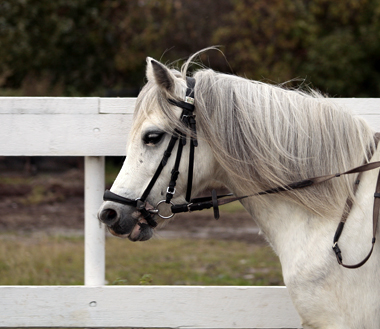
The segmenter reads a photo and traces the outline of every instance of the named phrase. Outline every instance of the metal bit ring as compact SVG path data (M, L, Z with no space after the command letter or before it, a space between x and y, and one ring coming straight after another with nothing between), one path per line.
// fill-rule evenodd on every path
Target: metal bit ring
M159 205L163 204L161 203L166 203L166 200L162 200L158 202L155 208L157 211L157 213L156 213L160 218L164 219L168 219L172 218L175 214L176 213L172 213L172 214L168 216L164 216L159 213L159 208L158 210ZM172 206L174 206L174 204L170 201L169 201Z

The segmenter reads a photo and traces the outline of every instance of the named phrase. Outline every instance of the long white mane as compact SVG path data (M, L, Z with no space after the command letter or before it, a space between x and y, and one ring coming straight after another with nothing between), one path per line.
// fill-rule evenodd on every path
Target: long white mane
M364 121L315 92L304 92L296 90L288 90L275 86L230 75L218 73L210 69L200 69L193 74L196 81L195 90L195 101L197 124L202 135L208 142L217 160L246 194L251 194L256 192L308 178L326 174L341 172L362 164L366 161L374 149L373 132ZM342 213L342 205L349 195L353 195L354 177L347 176L310 188L283 193L294 201L322 215L335 211ZM138 97L134 120L141 121L149 117L149 112L159 108L165 114L162 126L170 132L175 127L183 128L167 102L167 96L153 83L148 82ZM176 75L186 76L191 57L180 74L177 70Z

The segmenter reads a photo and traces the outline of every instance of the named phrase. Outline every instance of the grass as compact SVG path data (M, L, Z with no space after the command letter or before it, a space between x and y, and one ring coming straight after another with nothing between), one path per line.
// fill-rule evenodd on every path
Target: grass
M204 240L153 240L142 243L134 243L112 237L107 239L106 246L106 279L110 285L133 285L144 284L167 285L283 285L279 261L269 247L255 245L234 241ZM84 267L83 237L38 236L8 235L2 234L0 238L0 285L83 285Z
M83 284L83 238L41 237L30 237L23 235L1 235L0 248L0 285L74 285Z
M215 240L193 240L185 239L171 240L155 239L142 243L134 243L112 237L106 241L106 279L110 285L133 285L144 284L167 285L283 285L279 260L268 246L248 244L244 242ZM84 244L83 237L67 237L47 235L8 234L2 233L0 237L0 285L82 285L84 280ZM38 204L43 200L59 201L61 197L57 195L51 195L50 186L55 182L46 183L47 179L36 180L33 178L4 176L0 178L0 183L12 186L30 187L28 194L19 197L22 204ZM107 184L111 184L120 168L113 160L106 161ZM236 202L220 207L223 212L236 213L243 210L241 203Z

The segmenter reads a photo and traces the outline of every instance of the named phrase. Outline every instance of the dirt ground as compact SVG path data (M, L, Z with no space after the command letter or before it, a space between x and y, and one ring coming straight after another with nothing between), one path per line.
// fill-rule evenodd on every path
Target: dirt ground
M78 168L59 172L42 173L44 172L33 173L22 171L10 171L2 170L0 176L0 232L4 233L11 232L20 233L41 232L65 234L83 234L84 220L84 180L83 169ZM265 242L254 222L246 212L240 211L232 214L221 211L221 217L216 221L210 211L204 211L185 214L176 215L173 220L164 227L156 230L156 237L161 238L186 238L201 239L210 238L214 239L235 240L261 244Z

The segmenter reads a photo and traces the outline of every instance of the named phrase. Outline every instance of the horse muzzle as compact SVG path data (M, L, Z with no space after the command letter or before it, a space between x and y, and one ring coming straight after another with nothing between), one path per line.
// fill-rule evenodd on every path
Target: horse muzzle
M150 239L153 235L153 226L148 223L148 222L137 209L129 206L120 206L119 204L108 201L104 202L98 213L99 220L106 225L110 233L121 238L127 238L132 241L145 241Z

